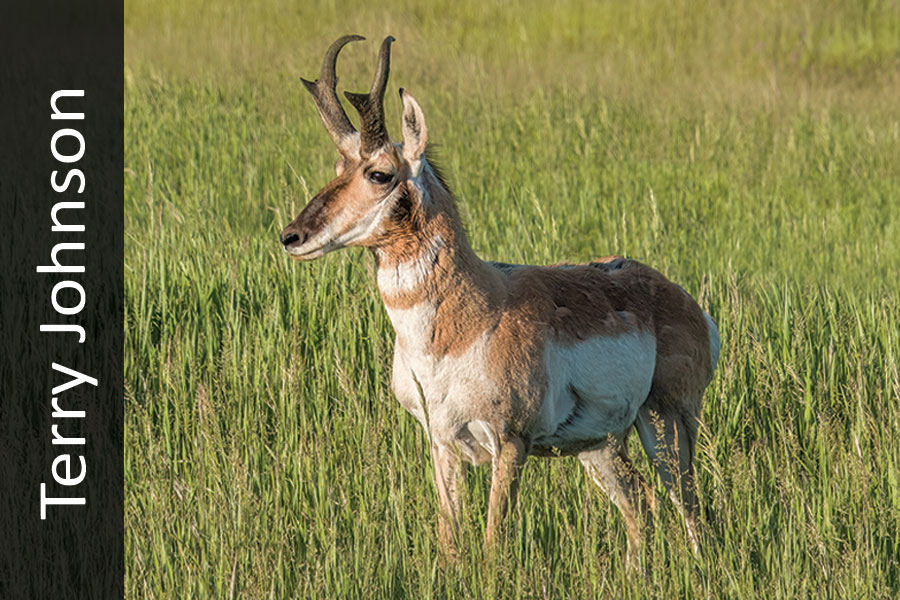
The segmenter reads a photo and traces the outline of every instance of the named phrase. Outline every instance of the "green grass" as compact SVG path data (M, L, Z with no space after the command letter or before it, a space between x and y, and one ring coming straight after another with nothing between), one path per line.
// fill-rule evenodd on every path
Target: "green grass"
M900 106L900 8L889 2L600 2L403 2L391 8L324 2L208 3L144 0L126 6L126 587L129 598L558 598L641 597L892 598L900 593ZM437 502L425 438L417 423L398 406L389 389L392 329L375 290L371 257L362 250L342 251L310 264L291 263L280 250L276 235L330 177L335 153L298 78L314 76L327 43L347 31L365 34L371 41L348 48L339 67L345 89L367 89L379 38L395 34L392 88L407 87L419 99L477 251L486 259L543 263L621 253L652 264L699 298L719 324L724 344L717 374L706 396L696 469L710 540L700 561L690 555L678 517L667 501L645 534L645 580L624 570L625 530L616 509L587 481L577 460L529 460L506 540L495 557L480 551L490 474L470 468L462 556L455 564L441 559L436 536ZM395 133L400 107L393 92L386 103ZM648 479L653 474L636 443L631 452Z

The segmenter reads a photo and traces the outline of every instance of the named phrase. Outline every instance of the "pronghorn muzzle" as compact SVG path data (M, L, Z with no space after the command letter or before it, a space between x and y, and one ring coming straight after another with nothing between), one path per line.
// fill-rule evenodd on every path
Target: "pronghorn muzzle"
M284 250L296 258L301 258L321 248L303 248L308 242L312 242L322 231L326 226L329 220L327 215L328 209L328 200L333 196L333 189L326 188L323 192L314 197L293 221L281 232L280 237Z

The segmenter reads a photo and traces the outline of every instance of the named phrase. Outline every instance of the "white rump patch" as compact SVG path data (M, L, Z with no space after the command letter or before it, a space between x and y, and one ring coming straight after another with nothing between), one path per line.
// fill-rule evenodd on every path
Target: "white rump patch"
M651 334L644 332L632 332L612 337L598 337L574 344L548 343L544 353L548 379L548 389L540 417L532 433L535 445L545 447L561 447L595 440L600 442L609 435L624 432L634 421L638 410L650 392L656 357L656 340Z
M714 373L720 353L721 341L717 326L708 313L704 312L704 315L707 323L710 349L711 368Z

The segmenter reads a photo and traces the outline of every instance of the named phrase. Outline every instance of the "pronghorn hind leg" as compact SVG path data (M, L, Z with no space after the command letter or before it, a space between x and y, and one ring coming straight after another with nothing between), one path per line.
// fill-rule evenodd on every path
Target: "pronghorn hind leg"
M491 548L508 513L515 505L521 471L527 456L523 440L516 438L499 442L499 448L492 460L492 481L489 501L487 525L484 544L486 550Z
M693 464L696 426L690 429L683 416L674 410L657 410L645 404L639 410L635 425L644 449L661 478L672 500L684 519L688 537L695 555L700 554L699 521L699 504L696 491Z
M626 433L610 437L606 444L599 449L583 452L578 455L591 479L602 489L617 507L625 522L628 540L626 554L626 564L629 571L639 571L639 549L641 541L641 524L649 508L646 482L629 459L625 445Z
M450 447L433 444L431 448L433 461L435 482L441 507L439 519L439 535L442 543L451 556L456 556L456 541L459 531L458 521L459 507L459 488L462 472L462 465L458 454Z

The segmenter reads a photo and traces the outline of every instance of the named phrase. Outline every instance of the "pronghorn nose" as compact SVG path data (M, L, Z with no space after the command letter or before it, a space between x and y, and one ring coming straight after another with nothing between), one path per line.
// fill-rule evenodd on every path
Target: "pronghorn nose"
M300 240L300 236L296 233L292 232L283 232L281 236L281 243L286 247Z

